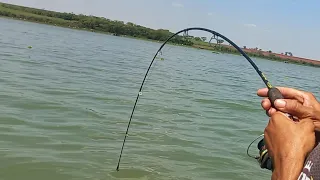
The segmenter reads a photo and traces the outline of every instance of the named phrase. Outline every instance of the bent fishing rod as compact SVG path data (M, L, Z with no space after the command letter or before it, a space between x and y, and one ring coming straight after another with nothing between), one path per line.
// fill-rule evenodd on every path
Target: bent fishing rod
M147 70L143 79L133 107L127 127L122 145L118 162L116 170L119 171L119 170L121 159L123 152L125 143L128 136L130 126L139 98L142 94L142 90L149 72L156 58L166 44L173 38L181 33L187 33L190 31L196 30L200 31L204 31L208 32L212 34L216 37L219 37L226 41L236 49L239 53L245 57L245 58L251 65L258 74L268 89L268 96L271 102L273 108L274 106L274 101L277 99L283 99L283 97L280 91L275 87L273 87L264 74L260 70L258 67L246 53L238 46L232 41L218 32L205 28L197 27L193 27L191 28L187 28L179 31L174 34L167 39L160 47L157 51L152 60ZM263 139L259 142L258 146L259 152L259 156L254 157L259 162L261 168L265 168L271 170L272 170L272 165L270 157L269 158L268 153L264 143L264 139ZM251 145L254 141L249 145L248 149L249 149ZM247 153L250 157L254 156L249 155L247 149ZM260 137L264 135L260 135L256 140Z

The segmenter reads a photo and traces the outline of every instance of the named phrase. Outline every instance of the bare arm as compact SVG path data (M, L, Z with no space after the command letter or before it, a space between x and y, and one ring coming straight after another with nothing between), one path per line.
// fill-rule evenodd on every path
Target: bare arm
M305 159L306 158L301 155L297 154L297 156L287 157L280 158L276 157L274 157L274 164L275 168L272 174L272 180L297 180L303 169L303 167Z

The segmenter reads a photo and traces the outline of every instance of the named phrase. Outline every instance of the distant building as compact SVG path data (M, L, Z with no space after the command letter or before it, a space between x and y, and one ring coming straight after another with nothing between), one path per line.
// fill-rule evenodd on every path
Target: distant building
M292 56L294 55L290 52L285 52L285 55L288 56Z

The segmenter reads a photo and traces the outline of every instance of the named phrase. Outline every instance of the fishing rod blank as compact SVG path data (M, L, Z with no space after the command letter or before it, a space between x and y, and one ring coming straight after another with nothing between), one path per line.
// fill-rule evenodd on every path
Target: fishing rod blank
M238 46L232 41L226 37L215 31L206 28L196 27L191 27L193 28L188 28L181 30L174 34L165 41L160 47L154 56L146 72L142 82L133 107L129 121L127 127L123 142L119 158L118 163L116 170L119 171L119 168L124 147L126 140L127 139L130 126L136 106L140 96L142 95L142 91L145 81L152 66L155 60L159 53L161 53L162 48L173 38L179 34L182 33L186 33L193 30L205 31L210 33L216 36L221 38L226 41L239 51L251 65L253 67L260 77L269 90L268 92L268 96L270 100L273 107L274 107L274 101L277 99L283 99L283 97L281 93L277 88L273 87L266 77L260 70L258 67L246 53Z

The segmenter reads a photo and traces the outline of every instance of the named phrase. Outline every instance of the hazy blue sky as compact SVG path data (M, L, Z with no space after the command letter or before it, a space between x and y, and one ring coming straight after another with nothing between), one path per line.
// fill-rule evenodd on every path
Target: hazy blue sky
M109 19L127 21L153 28L162 28L174 31L193 26L199 26L213 29L227 36L241 46L246 45L249 47L258 47L267 50L271 49L276 52L292 51L294 55L317 59L320 59L320 33L320 1L312 0L305 1L301 0L200 0L97 0L0 0L4 2L17 4L60 11L88 14L105 17Z

